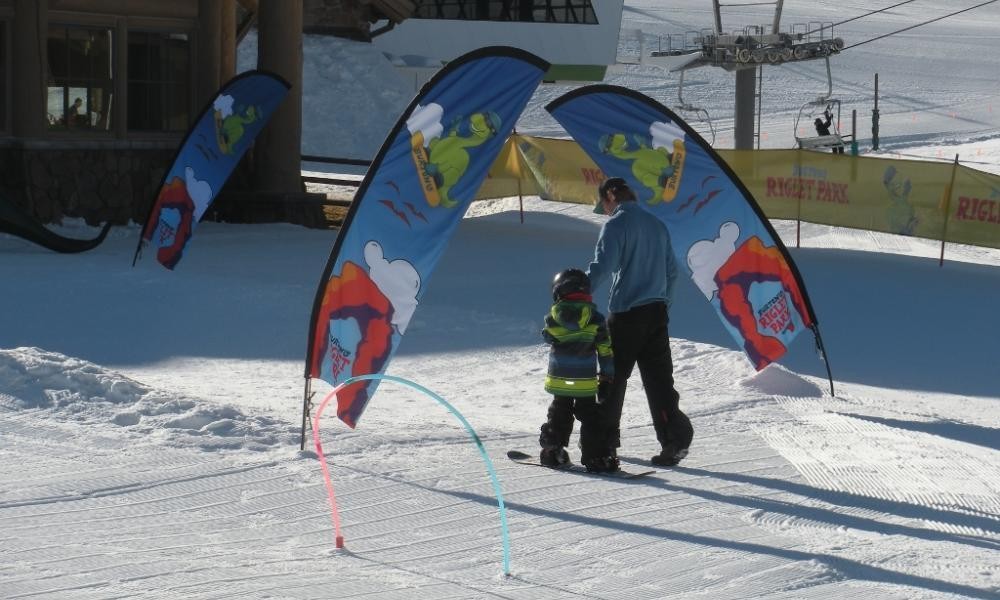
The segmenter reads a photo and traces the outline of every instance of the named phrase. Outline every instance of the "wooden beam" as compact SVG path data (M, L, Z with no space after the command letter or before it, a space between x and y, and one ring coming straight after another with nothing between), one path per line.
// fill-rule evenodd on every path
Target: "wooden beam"
M291 85L291 89L255 142L254 160L258 190L268 192L302 192L301 169L301 149L302 48L303 4L301 0L261 0L258 22L258 67L284 77Z
M18 59L11 61L12 73L12 81L18 83L11 88L12 109L10 121L14 135L20 137L36 137L45 133L47 125L46 104L47 100L46 83L42 74L46 72L47 54L48 7L46 0L16 0L14 17L11 30L13 56ZM63 116L60 108L56 118Z
M220 48L219 79L222 83L226 82L234 76L236 71L236 49L237 45L236 18L236 0L222 0L222 7L220 35Z
M93 13L134 17L156 17L165 18L196 19L198 14L198 0L177 0L170 2L151 2L147 0L49 0L49 9L53 11L69 11L85 13Z
M368 5L379 12L391 21L395 23L399 23L410 17L416 9L415 3L410 0L362 0L363 3Z

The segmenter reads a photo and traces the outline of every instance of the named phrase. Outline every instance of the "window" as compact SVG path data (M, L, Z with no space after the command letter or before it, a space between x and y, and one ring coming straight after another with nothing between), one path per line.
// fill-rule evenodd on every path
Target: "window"
M417 0L418 5L413 18L528 22L598 24L598 22L590 0Z
M162 131L182 131L188 129L191 92L191 45L188 34L174 33L128 31L127 124L129 130Z
M52 25L48 32L48 88L47 111L49 128L55 130L108 130L111 126L111 112L113 93L113 38L111 29L58 25Z
M126 94L127 102L124 112L126 129L134 131L184 131L189 125L191 99L192 59L191 41L188 34L175 32L154 32L129 29L124 48L116 48L114 27L53 24L48 31L48 89L47 108L49 128L54 131L110 131L114 130L112 101L117 92ZM127 65L125 81L115 72L116 54L121 59L123 54Z

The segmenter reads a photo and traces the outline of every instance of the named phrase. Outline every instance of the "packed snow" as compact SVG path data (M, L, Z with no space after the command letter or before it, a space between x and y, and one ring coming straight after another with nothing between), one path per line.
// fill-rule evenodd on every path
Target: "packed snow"
M602 219L582 206L523 199L510 198L473 204L432 278L388 373L432 389L469 420L487 451L503 492L510 546L510 575L504 574L500 512L487 469L467 431L447 410L405 386L384 382L354 431L325 413L320 431L340 510L346 548L336 549L327 494L311 435L300 452L306 340L313 296L337 233L294 226L201 223L178 270L167 272L149 256L131 267L139 226L116 227L100 247L80 255L58 255L16 237L0 237L0 597L62 599L291 598L594 598L943 599L1000 597L1000 395L998 391L1000 251L949 244L939 267L940 242L783 221L774 223L801 271L819 321L834 378L835 396L807 331L780 363L756 373L692 283L681 284L671 316L672 347L681 403L696 428L691 454L681 465L632 482L521 466L504 457L511 447L533 453L549 399L542 389L547 354L539 333L554 272L588 262ZM970 166L1000 173L999 3L909 32L849 49L832 60L845 105L870 112L869 79L881 72L882 153L971 159ZM406 83L384 83L394 73L364 44L310 37L306 40L304 153L368 159L410 98ZM815 64L765 69L764 116L770 147L790 147L797 106L825 88L825 67ZM627 0L620 54L636 51L626 32L640 27L648 37L711 26L707 1ZM629 383L623 423L623 467L643 471L658 448L637 374ZM848 45L948 12L931 2L918 2L838 28ZM684 99L707 103L731 132L732 75L705 69L688 74ZM672 105L677 77L651 67L627 66L607 77ZM836 20L873 10L863 2L785 2L785 21ZM517 127L522 134L561 135L541 107L570 86L543 86ZM66 236L93 237L95 229L69 220L57 229ZM745 23L764 21L749 6L730 18ZM252 55L250 37L241 48L241 65ZM330 388L316 381L317 403Z

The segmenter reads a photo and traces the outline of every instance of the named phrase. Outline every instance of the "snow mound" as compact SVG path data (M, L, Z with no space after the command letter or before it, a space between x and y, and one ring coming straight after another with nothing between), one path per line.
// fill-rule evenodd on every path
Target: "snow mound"
M148 387L103 369L89 362L36 348L16 348L9 350L0 350L0 391L4 392L5 398L4 406L11 409L27 409L50 408L67 412L80 412L87 405L98 403L107 404L123 404L134 403L151 391Z
M16 411L43 410L51 412L50 418L56 421L123 427L138 436L152 436L168 445L200 448L204 450L240 449L261 450L295 441L297 432L291 426L266 417L246 415L237 408L198 401L155 389L87 361L36 348L23 347L11 349L0 349L0 410Z
M821 397L824 393L819 386L803 377L776 364L772 364L750 377L744 379L739 383L742 387L770 395L779 395L797 397Z

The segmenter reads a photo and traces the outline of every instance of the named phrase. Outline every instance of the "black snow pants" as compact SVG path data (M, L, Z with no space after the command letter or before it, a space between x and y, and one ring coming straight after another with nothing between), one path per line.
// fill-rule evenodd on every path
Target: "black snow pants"
M594 396L579 397L554 396L547 412L547 420L541 427L539 442L542 447L564 447L568 446L574 425L574 417L581 422L580 435L581 461L610 455L610 448L608 424L604 412Z
M609 394L607 410L612 448L620 447L620 422L627 382L635 366L638 366L657 438L663 448L672 444L677 449L685 449L689 447L693 438L693 428L689 419L679 408L679 395L674 386L673 368L668 335L668 318L666 306L662 301L635 307L623 313L611 313L608 323L614 354L615 377Z

